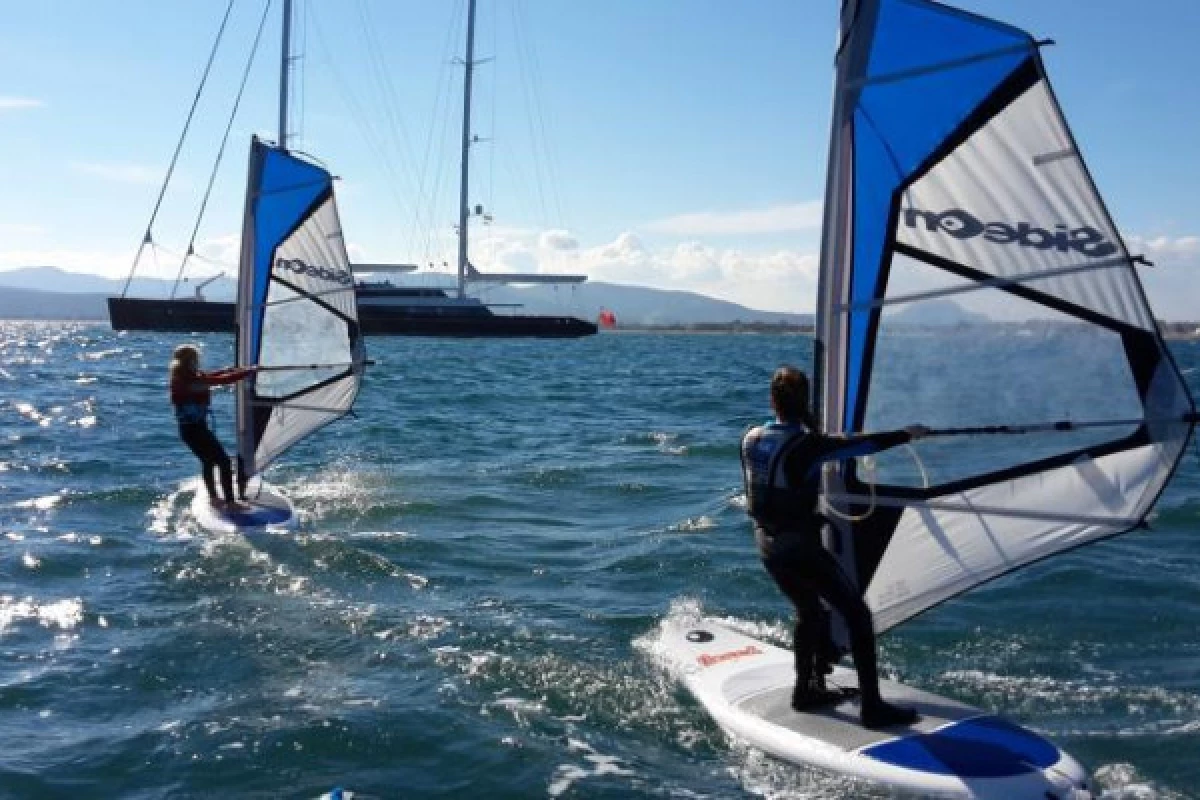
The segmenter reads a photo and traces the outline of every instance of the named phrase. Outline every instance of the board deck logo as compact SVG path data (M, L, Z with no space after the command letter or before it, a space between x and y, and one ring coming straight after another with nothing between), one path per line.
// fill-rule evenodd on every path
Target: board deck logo
M1056 224L1053 231L1027 222L984 222L964 209L954 209L938 212L910 208L903 211L904 223L907 227L929 232L945 233L956 239L963 240L981 236L987 241L1007 245L1015 244L1022 247L1044 250L1054 249L1064 253L1073 250L1090 258L1109 257L1117 252L1117 246L1106 239L1103 233L1088 225L1072 229L1064 224Z
M697 656L697 660L700 665L704 667L709 667L717 664L752 656L763 654L763 651L755 645L749 645L743 648L722 653L712 654L702 654Z

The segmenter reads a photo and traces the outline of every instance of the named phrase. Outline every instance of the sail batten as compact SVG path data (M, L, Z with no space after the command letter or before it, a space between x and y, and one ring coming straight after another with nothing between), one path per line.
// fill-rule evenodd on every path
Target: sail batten
M861 587L882 631L978 584L1065 550L1139 526L1178 465L1195 421L1193 400L1158 330L1131 256L1096 188L1050 86L1034 39L1024 31L927 0L846 0L837 69L817 317L816 370L822 426L831 434L851 434L919 421L965 435L922 441L916 461L901 452L881 455L879 475L866 477L854 462L825 471L823 490L842 563ZM1020 431L1021 447L982 447L973 434ZM1019 418L1101 420L1060 427L1011 425Z
M238 391L239 467L243 480L263 470L293 444L349 412L357 394L365 361L365 350L358 324L353 274L345 248L330 174L322 168L256 139L252 146L238 298L238 363L260 368ZM303 408L292 402L303 397Z

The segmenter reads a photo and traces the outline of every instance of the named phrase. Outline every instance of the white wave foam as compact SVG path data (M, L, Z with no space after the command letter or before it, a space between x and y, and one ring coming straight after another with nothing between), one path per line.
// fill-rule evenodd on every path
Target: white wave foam
M185 540L193 538L197 530L188 510L190 497L197 491L201 491L201 479L193 478L184 481L174 490L154 503L147 512L148 523L147 528L150 533L163 537L172 536Z
M96 361L123 354L126 350L123 348L112 348L114 349L103 350L81 354L79 357L84 360Z
M689 448L685 445L675 444L678 440L678 434L667 432L655 432L650 435L652 440L656 443L658 451L668 455L686 455Z
M0 634L4 633L14 622L24 619L36 619L42 627L52 628L56 627L63 631L72 630L81 623L83 616L83 604L80 598L65 599L46 603L40 603L30 596L20 599L4 594L0 599Z
M680 523L670 526L670 530L688 533L708 530L716 527L717 523L713 518L707 515L699 515L701 516L687 519Z
M32 509L40 511L47 511L52 509L60 503L66 495L66 490L62 490L58 493L30 499L18 502L14 504L16 508L27 509Z
M547 794L551 797L558 797L567 791L574 783L592 777L611 775L622 776L634 776L635 772L620 765L620 759L614 756L601 754L585 742L568 737L568 750L572 752L583 752L582 760L588 763L584 765L566 764L559 765L555 771L553 779L547 788Z
M1099 767L1093 774L1093 786L1101 790L1096 796L1098 800L1185 800L1186 796L1177 792L1156 786L1138 774L1137 770L1131 763L1117 763Z

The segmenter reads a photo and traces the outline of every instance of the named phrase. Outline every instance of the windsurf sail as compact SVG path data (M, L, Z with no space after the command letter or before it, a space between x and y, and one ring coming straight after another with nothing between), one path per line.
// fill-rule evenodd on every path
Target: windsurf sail
M843 5L825 206L817 321L816 392L823 428L832 434L887 429L914 422L959 429L959 435L923 440L913 453L898 449L882 456L872 476L860 462L831 466L823 476L823 495L834 523L832 547L860 585L880 632L985 581L1059 552L1133 529L1142 523L1179 462L1195 422L1194 401L1159 332L1137 274L1140 260L1131 256L1096 189L1046 76L1037 42L1023 30L926 0L846 0ZM1003 429L1020 436L984 438L973 434Z
M291 445L350 411L357 394L365 364L365 349L359 327L353 274L348 258L334 195L332 177L326 170L255 138L251 149L247 198L244 217L237 308L237 352L239 365L259 365L260 371L238 385L237 408L239 477L243 482L265 468Z

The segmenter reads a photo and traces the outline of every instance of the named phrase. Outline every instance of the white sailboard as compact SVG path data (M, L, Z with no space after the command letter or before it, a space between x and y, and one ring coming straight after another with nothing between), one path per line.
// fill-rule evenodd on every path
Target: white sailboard
M191 511L194 518L203 529L211 533L225 534L249 531L281 532L295 529L298 519L292 502L278 489L260 481L248 487L246 500L234 509L214 505L201 487L192 498Z
M826 193L815 343L814 398L822 430L834 435L893 429L917 420L940 427L911 449L882 453L873 472L856 461L827 465L822 475L822 509L830 522L826 543L863 594L880 634L978 585L1068 550L1138 528L1178 466L1197 419L1193 400L1157 328L1136 271L1145 260L1130 255L1098 193L1046 77L1037 42L1025 31L928 0L843 0ZM885 697L918 706L925 721L882 740L861 728L847 706L822 714L793 713L786 701L792 684L791 654L708 623L667 634L666 650L688 673L684 681L723 728L781 758L916 791L960 797L1060 798L1089 796L1082 770L1058 749L1012 723L894 683L884 685ZM976 313L954 328L916 324L950 299ZM994 447L980 436L1019 436L1016 446ZM1003 319L1039 333L1019 339Z
M778 758L926 797L958 798L1083 800L1089 796L1084 768L1046 739L1014 723L959 702L895 682L881 681L881 690L888 700L916 708L922 717L914 726L871 730L860 725L856 700L803 713L794 712L789 704L795 679L792 652L740 633L715 619L668 619L656 644L657 650L722 729ZM829 680L830 687L857 688L855 671L838 666Z
M258 371L237 385L237 478L245 498L244 507L224 510L201 500L195 514L201 525L213 531L295 527L297 513L282 492L263 481L259 474L293 444L351 411L366 363L364 345L358 324L354 280L345 246L330 175L325 169L256 138L252 143L237 300L237 364L258 366Z

